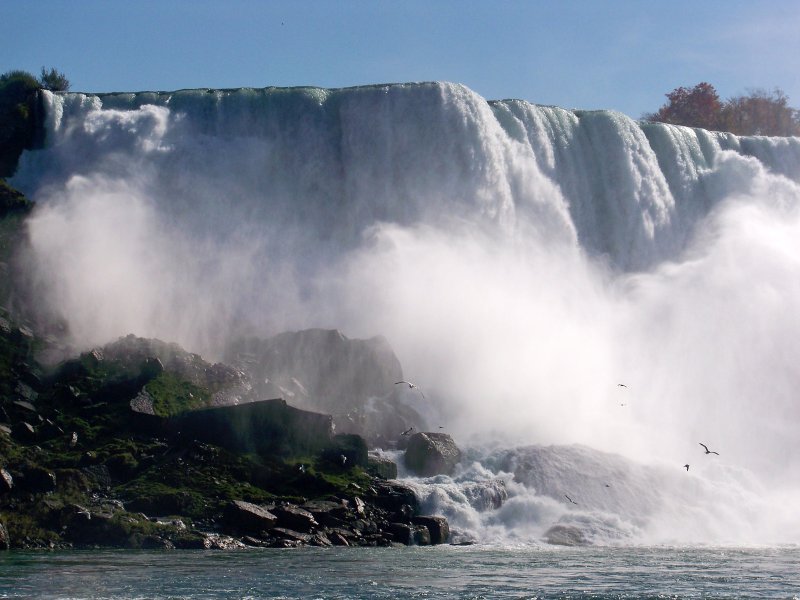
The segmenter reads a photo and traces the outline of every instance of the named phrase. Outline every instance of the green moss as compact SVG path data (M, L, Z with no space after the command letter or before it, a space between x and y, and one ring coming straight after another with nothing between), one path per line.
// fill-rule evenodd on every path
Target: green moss
M208 407L210 400L210 393L194 384L185 380L170 372L164 371L146 385L145 389L153 399L153 406L155 414L159 416L173 416L191 410Z

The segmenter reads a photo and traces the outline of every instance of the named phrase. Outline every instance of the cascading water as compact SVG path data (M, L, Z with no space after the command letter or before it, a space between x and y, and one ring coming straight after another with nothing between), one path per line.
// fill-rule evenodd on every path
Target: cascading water
M486 101L463 86L435 83L341 89L192 90L169 93L46 95L46 148L25 153L12 183L39 202L30 223L31 265L43 311L62 316L79 348L130 334L173 340L213 358L221 355L227 341L243 332L269 334L291 328L336 327L353 336L386 335L403 364L405 373L424 388L430 414L473 451L459 476L414 484L431 509L446 513L457 528L484 539L539 540L554 523L574 526L590 541L799 541L800 527L784 507L800 491L800 460L793 456L800 405L795 397L800 384L800 138L741 138L728 134L634 121L618 113L572 111L515 101ZM497 509L482 504L501 478L509 498ZM701 440L720 450L720 457L703 455Z

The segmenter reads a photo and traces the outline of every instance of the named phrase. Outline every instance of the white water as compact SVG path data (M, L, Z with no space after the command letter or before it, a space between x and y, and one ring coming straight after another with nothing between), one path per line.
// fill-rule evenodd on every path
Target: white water
M46 149L25 154L13 183L41 203L31 223L32 263L43 308L66 318L72 341L81 348L129 333L169 339L214 359L231 335L317 326L340 328L348 337L386 335L410 379L424 388L430 411L464 447L544 445L511 452L519 457L539 456L535 473L482 450L477 467L465 466L467 480L500 475L507 480L510 499L500 510L465 515L461 527L483 537L538 537L554 522L580 522L593 540L800 542L797 521L788 509L800 488L800 458L796 457L800 345L800 139L749 138L635 121L613 112L575 112L516 101L488 102L461 85L417 84L335 90L279 89L103 95L47 95L48 133ZM621 489L589 486L587 473L627 483ZM720 452L720 457L702 455L701 441ZM565 502L563 494L585 498L576 506ZM464 503L439 501L442 512Z

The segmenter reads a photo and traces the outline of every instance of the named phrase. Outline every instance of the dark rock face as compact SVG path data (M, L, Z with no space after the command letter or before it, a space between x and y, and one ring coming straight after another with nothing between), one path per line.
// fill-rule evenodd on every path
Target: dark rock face
M286 506L278 506L270 510L276 517L280 526L304 533L310 532L316 527L320 525L311 513L297 506L288 505Z
M417 516L412 519L412 523L419 526L425 526L430 533L430 544L442 544L448 542L450 535L449 525L446 518L441 516Z
M429 432L430 433L418 433L411 436L405 454L405 462L407 467L416 474L422 476L432 476L440 474L451 475L461 458L461 452L449 434Z
M7 493L12 491L14 486L13 476L4 468L0 468L0 493Z
M11 546L11 541L9 537L8 532L4 524L0 520L0 550L8 550Z
M224 522L227 530L232 532L247 533L253 532L257 534L263 531L271 529L276 525L279 518L264 508L248 502L240 501L237 500L230 503L226 509L224 515Z
M401 431L410 425L419 426L422 422L421 416L404 399L402 392L393 383L403 378L400 363L386 340L380 336L365 340L349 339L336 330L311 329L297 332L286 332L267 339L246 338L230 346L226 360L249 375L260 397L282 397L292 404L301 408L333 414L337 433L352 433L361 435L373 444L395 440Z
M169 427L185 437L219 445L234 451L284 455L318 452L330 444L333 437L331 416L293 408L280 398L238 405L220 407L184 413L169 420Z

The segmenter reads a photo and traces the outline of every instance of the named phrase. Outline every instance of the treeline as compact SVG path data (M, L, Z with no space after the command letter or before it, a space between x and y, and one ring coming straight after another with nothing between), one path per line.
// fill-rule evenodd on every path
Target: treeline
M53 68L48 70L43 67L39 78L25 71L13 70L0 75L0 177L10 177L15 171L19 157L23 150L34 147L37 140L38 112L40 110L38 92L43 89L54 91L67 91L71 85L65 75Z
M721 100L713 85L702 82L691 88L679 87L666 95L668 102L655 113L642 116L644 120L729 132L739 135L800 136L800 111L789 106L786 94L778 88L771 91L754 90L746 95L736 96L725 101Z

